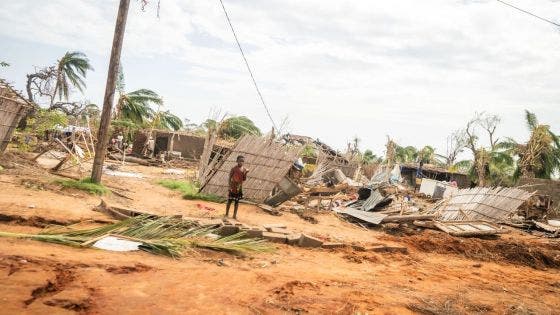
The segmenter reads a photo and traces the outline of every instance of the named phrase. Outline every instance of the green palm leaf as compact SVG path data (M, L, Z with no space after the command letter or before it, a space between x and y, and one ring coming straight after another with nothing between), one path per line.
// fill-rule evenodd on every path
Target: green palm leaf
M86 85L84 80L88 70L93 70L86 55L81 52L75 51L73 52L67 52L58 62L57 71L58 71L54 94L59 96L59 100L63 98L68 99L70 87L70 84L82 92Z
M118 119L127 119L135 123L141 124L154 117L155 113L151 106L153 104L162 104L163 102L160 96L152 90L146 89L140 89L120 96L117 105Z

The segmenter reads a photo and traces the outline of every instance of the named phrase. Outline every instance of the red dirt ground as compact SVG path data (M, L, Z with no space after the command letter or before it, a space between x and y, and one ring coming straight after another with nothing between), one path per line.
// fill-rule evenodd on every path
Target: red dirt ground
M285 223L289 228L332 240L363 245L334 250L307 249L277 244L277 252L240 257L208 251L204 251L175 260L142 252L119 253L93 249L80 249L28 240L0 238L0 314L68 314L77 312L91 314L274 314L297 313L328 314L560 314L560 242L552 239L540 239L515 231L496 239L456 238L440 232L403 227L387 230L367 230L340 220L332 214L317 214L318 224L312 224L291 213L273 217L253 206L243 205L240 210L240 221L252 225L271 223ZM76 222L86 220L105 222L111 218L91 209L100 202L100 198L77 191L63 190L51 181L57 178L32 166L20 164L0 172L0 231L34 232L48 224ZM133 201L114 195L106 197L108 202L159 214L181 214L189 216L224 215L223 204L182 200L179 194L157 185L158 178L172 178L162 174L162 168L127 166L123 170L142 172L147 178L137 179L104 176L104 182L109 185L124 188ZM408 247L408 254L375 253L366 249L373 244L390 244ZM206 213L196 205L204 204L217 210Z

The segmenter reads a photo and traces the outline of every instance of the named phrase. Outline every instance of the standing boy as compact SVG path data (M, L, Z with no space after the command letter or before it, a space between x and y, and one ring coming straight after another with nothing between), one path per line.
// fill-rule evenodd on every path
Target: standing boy
M236 219L239 201L243 196L242 189L242 183L246 180L248 171L243 165L244 163L244 156L238 156L236 160L238 164L232 168L229 175L229 191L227 204L226 209L226 216L228 216L230 207L232 202L234 202L234 209L233 218Z

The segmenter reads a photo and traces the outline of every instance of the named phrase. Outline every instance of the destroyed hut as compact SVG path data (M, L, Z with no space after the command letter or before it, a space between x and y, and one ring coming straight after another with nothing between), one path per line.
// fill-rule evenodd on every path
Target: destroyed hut
M11 139L12 135L20 120L34 106L29 102L7 83L4 80L0 79L0 153L2 153L6 148Z
M422 171L423 177L438 181L442 181L449 182L453 181L457 182L457 186L460 188L468 188L472 186L472 182L471 181L466 173L458 172L452 172L440 167L428 164L424 164L422 167ZM401 172L401 176L406 184L412 187L416 186L416 177L417 171L419 166L418 163L405 163L400 165Z
M180 131L158 130L152 130L151 134L155 142L154 154L157 156L163 153L167 158L179 158L194 162L199 161L203 153L206 139L205 136L197 135L190 132ZM144 155L144 149L151 131L144 131L142 132L138 132L135 136L133 147L133 153L138 156ZM223 150L228 150L233 145L226 141L217 141L214 145L214 151Z
M247 179L243 186L244 198L255 202L262 203L274 198L287 200L299 192L299 187L294 183L287 176L297 159L301 148L277 142L269 138L247 135L237 141L229 154L213 167L202 186L201 190L203 193L226 197L229 189L228 182L229 175L231 168L237 164L236 159L239 154L245 156L245 167L250 170L247 175Z

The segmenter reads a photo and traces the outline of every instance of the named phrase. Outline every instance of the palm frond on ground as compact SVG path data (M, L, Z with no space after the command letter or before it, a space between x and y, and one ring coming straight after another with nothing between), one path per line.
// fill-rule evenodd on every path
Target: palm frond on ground
M111 224L89 229L76 229L76 225L51 228L37 234L29 234L5 232L0 231L0 237L9 237L29 239L77 247L90 247L97 239L111 235L118 237L120 236L141 243L139 249L158 255L163 255L175 258L181 257L187 248L204 248L238 254L250 252L264 252L271 251L272 247L266 241L259 239L246 239L244 233L239 233L234 235L213 240L203 237L213 231L208 228L202 228L194 221L183 220L175 217L155 217L151 215L140 215Z

